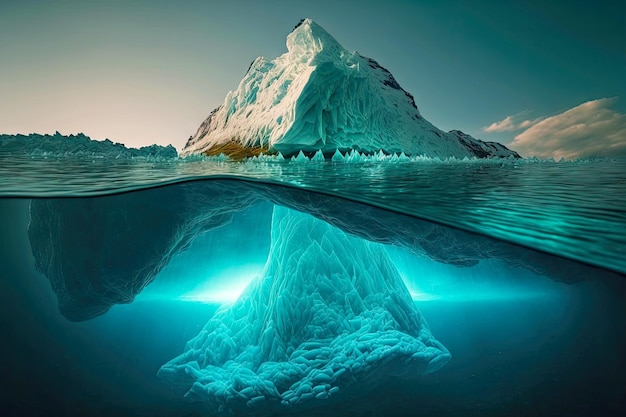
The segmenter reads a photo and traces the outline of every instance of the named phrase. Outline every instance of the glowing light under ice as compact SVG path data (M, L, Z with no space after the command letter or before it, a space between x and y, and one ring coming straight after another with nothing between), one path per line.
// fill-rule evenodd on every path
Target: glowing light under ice
M236 301L253 279L261 274L263 270L263 265L252 265L227 268L220 271L219 275L213 276L192 290L180 296L180 300L219 304L226 303L232 303Z
M259 406L295 407L315 401L339 398L341 392L355 389L361 392L373 389L387 378L435 372L449 361L450 355L446 348L433 337L385 249L380 245L352 237L314 217L277 206L273 214L271 248L263 274L251 282L235 304L220 308L199 334L188 343L185 351L160 369L159 376L172 382L190 386L186 396L191 399L205 402L211 411L222 414L232 414L241 409Z
M504 272L503 266L485 263L480 267L474 267L475 271L466 271L466 276L457 271L446 271L452 267L438 264L425 258L419 259L419 267L414 266L403 257L397 255L398 250L392 251L391 258L409 292L412 300L419 303L428 302L477 302L525 300L554 296L554 284L549 282L542 285L536 282L532 287L516 285L502 281L490 279L491 275L500 278ZM251 281L263 274L263 265L244 265L222 269L219 274L212 276L192 290L179 295L171 288L164 292L149 293L150 291L140 294L138 298L169 299L210 304L231 304L237 301ZM473 274L481 275L481 280L475 280ZM437 283L435 287L427 283ZM538 278L533 275L529 280ZM422 282L421 286L415 282Z

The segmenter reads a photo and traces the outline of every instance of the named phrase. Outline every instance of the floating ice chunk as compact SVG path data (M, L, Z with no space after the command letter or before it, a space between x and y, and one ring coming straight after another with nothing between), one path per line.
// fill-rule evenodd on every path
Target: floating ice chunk
M251 283L234 305L220 309L197 336L189 342L185 351L160 369L159 376L175 383L190 386L186 396L191 399L205 402L212 414L236 414L241 410L261 406L296 407L311 401L334 401L347 388L365 391L374 389L388 377L408 376L434 372L448 362L450 356L445 347L435 340L383 246L350 236L314 217L277 206L273 216L270 251L263 275Z

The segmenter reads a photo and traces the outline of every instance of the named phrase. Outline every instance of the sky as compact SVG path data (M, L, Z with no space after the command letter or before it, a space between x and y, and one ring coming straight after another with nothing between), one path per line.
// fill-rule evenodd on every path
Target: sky
M285 37L302 17L312 17L346 48L374 58L391 72L403 88L413 94L423 116L442 130L458 129L482 139L499 141L527 156L555 157L626 156L626 3L618 1L506 1L337 1L244 1L170 1L150 0L68 1L0 0L0 133L84 133L95 139L109 139L134 147L152 144L172 144L179 150L213 109L222 103L228 91L235 89L252 60L258 56L273 58L286 52Z

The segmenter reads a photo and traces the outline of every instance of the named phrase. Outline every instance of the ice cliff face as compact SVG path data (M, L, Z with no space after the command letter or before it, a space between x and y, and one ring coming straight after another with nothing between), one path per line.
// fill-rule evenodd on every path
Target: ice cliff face
M273 214L271 247L263 276L252 282L235 304L218 311L196 338L189 341L185 352L161 368L158 375L175 383L189 385L187 397L193 400L206 402L212 413L238 415L241 411L258 405L284 407L301 406L311 401L332 398L354 387L362 392L377 386L388 377L409 376L434 372L450 361L450 353L432 335L384 247L350 236L320 220L306 214L276 206Z
M484 142L457 131L443 132L422 117L411 94L402 89L390 72L371 59L345 49L321 27L309 19L303 19L287 37L288 52L271 61L262 57L253 61L248 71L236 90L227 95L223 105L214 110L189 140L183 150L182 155L205 152L232 143L246 148L260 147L290 155L302 150L306 152L321 150L328 154L338 149L344 151L355 149L369 153L381 150L385 152L444 157L506 157L519 155L499 144Z

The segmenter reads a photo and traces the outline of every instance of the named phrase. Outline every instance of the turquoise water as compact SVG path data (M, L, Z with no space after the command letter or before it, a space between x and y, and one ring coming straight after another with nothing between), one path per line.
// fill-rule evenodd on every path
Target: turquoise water
M16 157L0 160L0 196L15 197L89 196L102 195L203 178L234 178L258 182L281 184L334 195L482 234L617 271L626 274L626 160L602 160L561 162L524 160L460 161L440 162L429 160L396 163L266 162L237 163L233 162L168 160L157 162L100 159Z
M109 415L170 416L231 415L488 416L511 415L621 415L626 409L626 360L622 350L626 343L626 163L622 161L434 161L333 163L273 161L238 163L219 161L160 161L48 158L0 159L0 323L4 341L1 347L4 415Z

